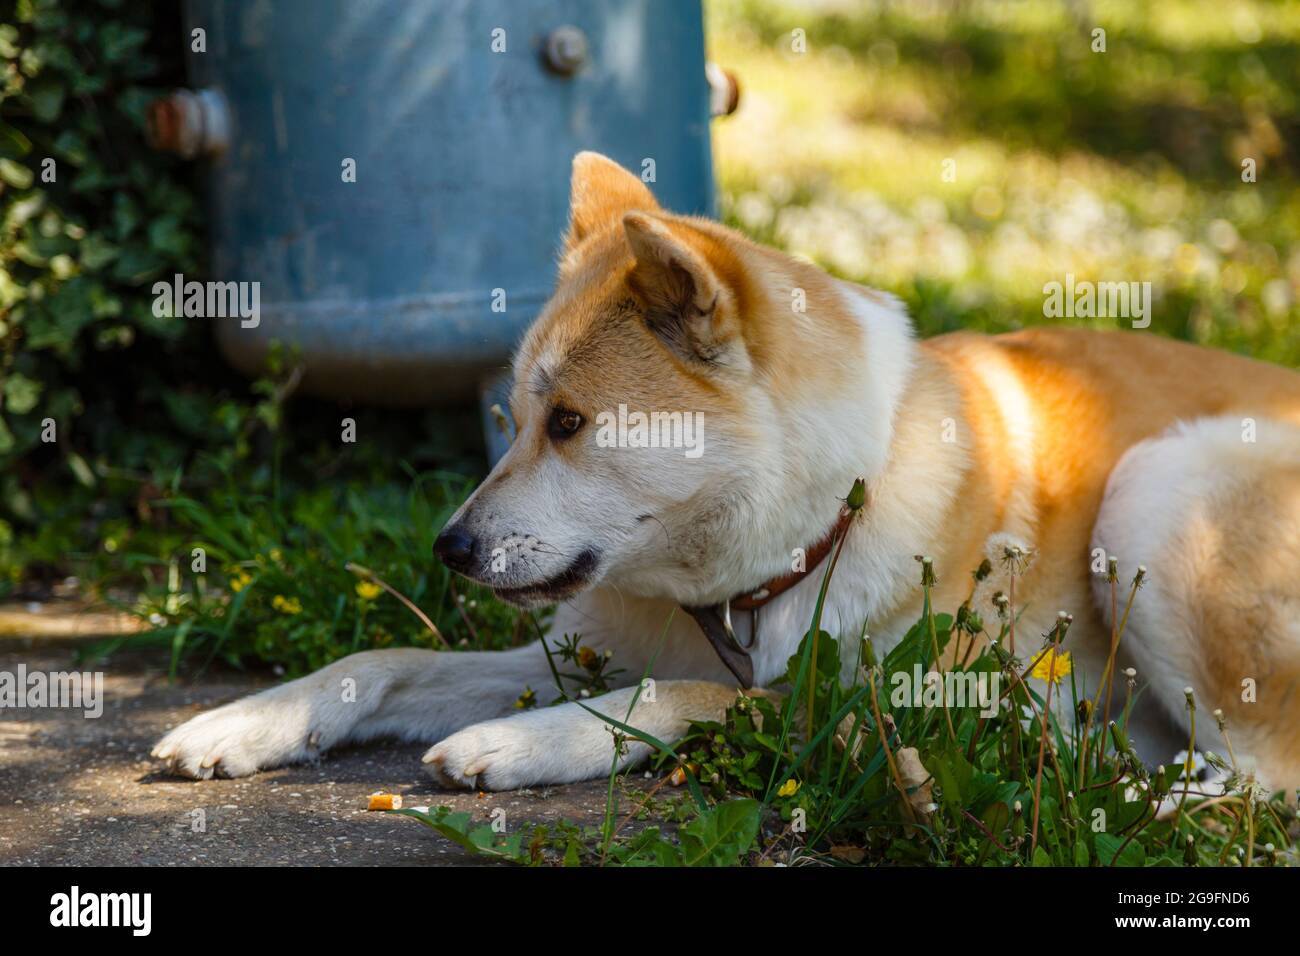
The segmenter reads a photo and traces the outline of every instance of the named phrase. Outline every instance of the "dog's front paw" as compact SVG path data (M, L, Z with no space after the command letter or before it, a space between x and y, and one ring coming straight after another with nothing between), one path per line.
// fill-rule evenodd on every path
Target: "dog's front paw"
M282 710L252 696L195 717L166 734L151 751L152 757L165 761L172 772L196 779L246 776L261 770L305 757L313 750L309 735L295 727L296 721L286 719Z
M430 749L422 759L432 773L446 786L495 790L509 790L548 782L546 762L543 758L544 735L521 720L499 719L476 724L451 735Z

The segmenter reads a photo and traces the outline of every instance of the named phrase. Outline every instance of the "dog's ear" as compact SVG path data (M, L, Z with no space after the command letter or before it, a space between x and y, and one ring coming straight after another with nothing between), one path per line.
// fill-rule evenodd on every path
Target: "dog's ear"
M575 156L572 164L569 229L564 241L564 253L571 252L584 238L604 228L615 225L624 214L633 211L655 212L661 209L651 192L640 179L610 159L598 153L583 150Z
M629 286L643 308L649 329L672 351L684 359L714 368L745 366L733 294L709 260L710 241L688 226L643 213L629 213L623 217L623 228L636 263L628 276Z

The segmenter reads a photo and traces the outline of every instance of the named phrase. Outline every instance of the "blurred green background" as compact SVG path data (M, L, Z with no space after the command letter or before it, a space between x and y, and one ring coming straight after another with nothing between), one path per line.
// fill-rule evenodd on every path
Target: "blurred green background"
M113 600L145 618L174 659L268 660L298 672L363 646L438 642L395 601L358 590L345 562L363 563L422 605L453 646L497 646L521 639L532 624L475 589L458 585L429 558L432 536L482 468L474 415L347 409L365 440L341 447L338 407L290 395L292 356L280 356L250 385L213 360L206 326L154 319L147 286L160 275L197 272L205 244L194 169L143 146L143 104L182 82L177 5L116 0L0 0L0 597L42 600L60 592ZM1079 280L1152 282L1156 332L1300 367L1300 108L1300 2L1164 0L1160 2L772 0L705 0L710 59L735 72L743 89L739 111L712 126L725 221L840 275L900 294L926 335L959 328L1003 331L1043 322L1043 285L1072 274ZM59 419L58 444L39 441L42 419ZM41 158L59 159L58 182L41 181ZM206 571L194 570L194 548L204 548ZM1253 161L1256 182L1243 182L1243 160Z
M1117 0L1113 2L871 2L867 0L708 0L710 57L738 74L743 92L740 111L714 125L716 155L727 222L764 241L810 258L838 275L896 291L908 301L923 333L969 328L1000 331L1043 322L1043 284L1071 273L1082 281L1151 281L1156 300L1153 328L1163 333L1288 364L1300 365L1300 199L1297 158L1300 142L1300 3L1240 0ZM1242 182L1242 160L1255 160L1257 182ZM794 30L804 30L808 53L791 52ZM1105 52L1093 52L1095 28L1105 30ZM955 160L955 181L943 181L944 162Z

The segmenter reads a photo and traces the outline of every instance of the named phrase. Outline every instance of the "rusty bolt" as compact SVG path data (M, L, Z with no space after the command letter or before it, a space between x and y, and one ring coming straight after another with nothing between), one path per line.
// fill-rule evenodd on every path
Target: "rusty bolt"
M206 89L201 91L177 90L148 104L146 115L146 136L152 148L177 154L190 160L200 155L217 155L229 146L230 132L230 113L224 97L217 90Z

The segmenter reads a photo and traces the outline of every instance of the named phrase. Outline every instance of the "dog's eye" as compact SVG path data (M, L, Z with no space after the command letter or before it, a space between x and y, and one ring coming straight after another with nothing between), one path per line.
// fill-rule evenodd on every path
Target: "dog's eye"
M548 434L555 439L563 439L571 437L584 425L584 418L577 412L556 406L552 411L548 423Z

